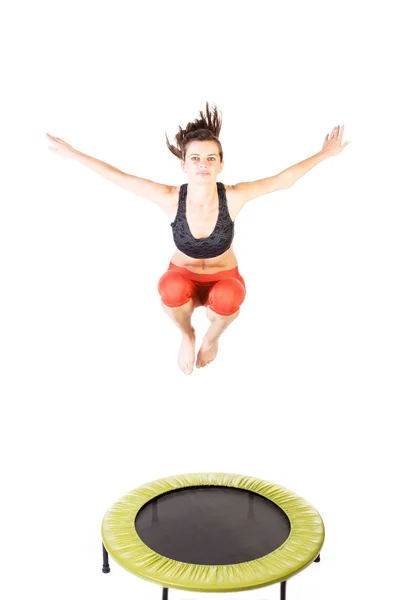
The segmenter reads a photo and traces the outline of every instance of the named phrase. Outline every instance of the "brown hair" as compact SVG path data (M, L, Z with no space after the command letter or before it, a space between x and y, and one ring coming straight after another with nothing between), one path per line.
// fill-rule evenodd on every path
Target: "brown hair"
M217 142L219 149L219 155L222 162L223 158L223 152L221 144L218 138L222 124L222 117L215 105L210 111L209 104L207 101L206 106L205 116L202 111L199 112L200 118L188 123L183 130L179 125L179 132L175 135L176 146L171 145L166 134L166 142L170 151L181 160L185 160L187 146L194 140L205 141L211 140Z

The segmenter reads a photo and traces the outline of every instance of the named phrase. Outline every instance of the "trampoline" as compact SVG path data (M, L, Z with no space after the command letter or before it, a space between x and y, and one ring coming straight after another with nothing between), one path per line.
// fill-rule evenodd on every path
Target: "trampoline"
M162 586L162 599L167 600L169 588L205 592L223 592L249 590L279 583L281 600L286 600L286 583L288 579L314 562L319 562L324 538L324 524L317 510L288 490L272 483L251 477L221 473L197 473L177 476L154 481L138 488L125 495L107 511L102 524L103 554L103 573L109 573L109 554L119 564L133 574Z

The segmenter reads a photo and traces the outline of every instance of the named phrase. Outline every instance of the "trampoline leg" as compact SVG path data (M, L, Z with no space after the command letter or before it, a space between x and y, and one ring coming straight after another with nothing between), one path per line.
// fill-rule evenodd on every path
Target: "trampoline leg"
M321 559L319 554L316 559L313 561L316 563L320 562Z
M282 581L284 582L281 582L280 591L280 600L286 600L286 581Z
M108 553L103 543L102 547L103 549L103 565L102 572L105 573L109 573L110 571L109 563L108 558Z
M168 588L163 588L162 593L162 600L168 600Z

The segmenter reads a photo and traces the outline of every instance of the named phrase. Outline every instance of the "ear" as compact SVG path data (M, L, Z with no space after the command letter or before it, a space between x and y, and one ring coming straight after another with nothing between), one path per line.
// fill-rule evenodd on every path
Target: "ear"
M186 172L185 170L185 166L184 166L185 164L183 160L181 160L181 167L184 172Z
M221 163L220 172L223 170L224 165L224 161L222 159Z

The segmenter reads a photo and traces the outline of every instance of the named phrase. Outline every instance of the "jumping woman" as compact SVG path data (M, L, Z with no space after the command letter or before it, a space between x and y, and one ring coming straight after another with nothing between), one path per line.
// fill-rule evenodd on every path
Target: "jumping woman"
M246 203L251 200L269 193L288 188L322 160L339 154L349 142L342 143L344 127L335 126L330 135L326 135L321 151L307 159L284 170L276 175L255 181L226 185L216 180L224 167L222 147L219 138L222 122L221 116L216 106L210 109L207 102L205 114L200 110L200 118L188 123L184 130L180 127L175 139L176 147L165 136L168 149L181 160L181 166L187 177L188 182L180 186L164 185L123 172L108 164L78 151L62 140L47 134L53 145L49 149L65 158L73 158L113 182L135 194L156 203L170 219L176 249L170 261L168 269L159 280L158 286L162 307L183 334L178 356L178 365L185 374L192 373L195 361L195 332L190 320L194 309L203 305L210 323L197 355L196 368L204 367L216 358L220 336L238 316L246 294L245 283L238 269L238 263L232 248L235 219Z

